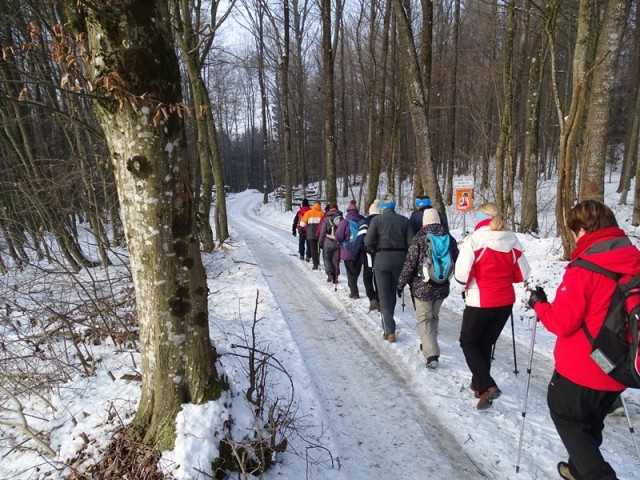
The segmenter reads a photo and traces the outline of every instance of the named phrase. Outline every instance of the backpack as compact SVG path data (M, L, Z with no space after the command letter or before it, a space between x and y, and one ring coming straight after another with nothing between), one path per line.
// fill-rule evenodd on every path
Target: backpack
M602 326L595 338L591 336L586 326L582 324L582 329L592 347L591 357L605 373L620 383L631 388L640 388L640 280L640 274L624 277L626 281L622 282L623 275L608 270L580 257L569 265L578 266L604 275L616 281L616 286Z
M450 254L450 237L448 234L442 235L435 235L431 233L427 233L423 238L421 251L418 264L418 277L427 282L438 284L443 284L448 282L454 271L454 263Z
M327 237L333 240L335 240L336 231L343 218L342 214L336 214L331 216L326 220L329 224L330 229L326 232Z
M354 260L357 255L358 257L367 230L367 226L363 220L357 220L359 221L348 219L349 229L349 235L347 239L341 243L341 248L348 249L354 256Z

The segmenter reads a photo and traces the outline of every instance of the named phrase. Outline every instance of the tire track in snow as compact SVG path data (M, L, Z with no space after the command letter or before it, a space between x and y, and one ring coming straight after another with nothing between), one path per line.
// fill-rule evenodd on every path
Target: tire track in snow
M268 222L256 217L252 210L255 205L254 201L233 206L232 225L249 247L262 270L269 273L265 278L301 352L328 422L332 440L338 449L336 454L345 479L356 473L372 478L398 478L399 473L406 479L441 478L490 478L466 455L456 439L447 430L437 412L430 409L427 400L414 390L405 364L397 359L388 345L376 336L375 342L354 329L348 306L325 288L318 288L318 281L324 281L325 275L317 272L319 279L303 273L309 268L295 257L295 261L284 261L282 252L291 249L284 237ZM303 301L297 292L309 292Z

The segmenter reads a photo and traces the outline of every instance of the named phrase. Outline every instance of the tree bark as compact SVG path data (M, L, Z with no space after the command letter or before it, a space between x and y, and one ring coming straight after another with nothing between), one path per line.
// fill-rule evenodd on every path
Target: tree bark
M428 110L426 102L425 87L422 82L422 76L414 41L410 20L404 8L402 0L392 0L394 14L398 27L398 33L399 53L404 72L409 105L416 143L416 157L424 191L431 197L433 206L441 212L445 212L442 194L438 184L436 170L433 162L429 134Z
M608 0L605 7L603 24L598 41L590 95L588 102L588 108L580 167L579 200L594 199L604 201L604 184L608 128L610 121L610 108L615 81L615 77L624 28L631 4L628 0Z
M322 35L322 57L323 79L325 103L324 120L324 130L323 135L325 151L326 165L326 200L332 202L337 202L336 165L335 118L335 97L334 74L334 51L332 43L332 23L331 0L321 0L321 7Z
M64 5L68 28L86 36L85 68L93 88L95 114L107 140L121 204L136 297L143 379L140 403L133 423L134 429L149 444L163 450L172 448L175 440L175 417L184 402L201 403L218 397L226 385L216 377L215 362L216 354L210 339L208 322L207 285L196 234L193 194L184 128L180 74L173 44L167 3L161 0L128 0L113 4L102 4L101 10L91 8L75 10L72 1Z

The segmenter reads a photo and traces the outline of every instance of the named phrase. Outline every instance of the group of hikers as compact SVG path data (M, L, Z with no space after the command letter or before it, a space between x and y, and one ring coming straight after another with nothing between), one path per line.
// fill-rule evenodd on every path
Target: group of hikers
M494 203L484 203L475 210L476 227L460 246L450 233L445 215L433 208L429 196L417 196L410 219L398 213L393 195L387 194L370 204L366 217L360 213L355 200L350 200L345 216L332 201L324 210L317 201L312 207L305 198L293 221L293 236L298 235L300 260L313 261L313 269L319 269L319 256L321 251L327 282L337 283L341 260L346 271L350 298L359 298L358 281L361 270L370 310L379 310L382 318L383 340L396 342L395 306L408 284L415 311L421 352L429 369L437 369L440 353L437 339L440 308L450 292L450 283L461 292L465 302L460 332L459 343L471 374L470 388L477 401L477 410L487 410L502 393L491 373L492 349L511 315L516 298L514 284L526 282L531 269L516 234L508 229ZM576 246L552 303L548 301L543 288L529 289L527 303L547 330L557 336L554 352L555 366L548 389L547 400L551 418L569 455L568 462L558 462L558 472L562 478L572 480L615 480L616 473L600 452L605 417L622 406L620 395L628 385L614 379L593 354L592 342L602 328L618 282L640 275L640 251L620 228L611 209L602 202L588 199L575 205L567 215L566 225L573 234ZM451 264L437 274L434 267L443 259Z

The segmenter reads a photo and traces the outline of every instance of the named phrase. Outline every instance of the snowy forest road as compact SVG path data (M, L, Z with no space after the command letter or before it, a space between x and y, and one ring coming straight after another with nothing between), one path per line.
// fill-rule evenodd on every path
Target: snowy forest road
M310 270L309 264L289 255L292 233L279 230L254 214L255 204L246 203L234 206L231 216L233 227L246 242L266 275L269 286L295 339L305 356L305 362L324 409L332 439L338 451L337 460L345 479L368 472L371 478L396 478L400 471L406 479L434 478L486 478L482 471L465 455L455 438L441 425L438 415L431 411L424 398L415 391L403 371L406 367L384 352L386 346L378 336L373 340L354 328L353 320L344 298L340 301L332 289L318 288L318 282L325 281L326 276L315 271L306 276L302 270Z
M243 194L227 203L232 229L249 247L302 357L310 383L304 387L314 390L319 400L336 469L334 479L400 479L406 480L483 478L531 480L556 477L556 463L566 455L548 415L546 392L553 365L551 350L553 337L540 326L536 332L545 347L536 350L531 375L527 374L533 316L516 318L513 336L509 323L496 345L492 373L503 393L490 410L479 412L469 386L470 375L458 343L461 314L443 306L439 325L440 365L435 371L426 369L415 330L415 313L409 300L405 310L399 301L395 312L398 340L394 345L383 341L379 312L369 312L367 298L349 300L344 270L337 287L327 282L323 269L312 271L311 264L298 259L296 238L292 237L291 227L260 216L261 196ZM606 434L604 448L609 456L623 452L615 467L633 471L628 459L635 456L623 418L613 418ZM530 383L519 473L515 470L522 420L523 399L528 379ZM515 375L514 346L516 351L519 375ZM360 293L365 292L360 277Z

